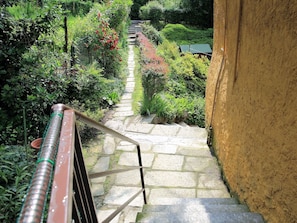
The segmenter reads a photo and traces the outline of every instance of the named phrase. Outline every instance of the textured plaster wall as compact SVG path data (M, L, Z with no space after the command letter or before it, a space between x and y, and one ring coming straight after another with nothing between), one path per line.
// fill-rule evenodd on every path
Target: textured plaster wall
M208 76L206 95L206 112L207 126L213 126L214 147L222 166L228 183L233 191L239 196L240 200L247 203L252 211L260 212L268 222L283 223L297 222L297 5L294 0L214 0L214 51Z

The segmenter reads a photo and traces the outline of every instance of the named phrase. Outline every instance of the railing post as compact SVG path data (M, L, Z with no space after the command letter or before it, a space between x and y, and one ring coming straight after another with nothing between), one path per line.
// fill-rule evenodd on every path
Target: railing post
M42 222L43 217L43 213L45 206L52 173L55 163L55 158L56 156L62 119L63 117L63 110L58 109L53 112L51 116L50 121L45 133L43 142L41 146L41 150L37 160L37 166L30 185L18 222L23 223Z
M146 195L145 186L144 179L143 168L140 168L140 173L141 181L143 192L144 205L145 204L147 204ZM139 162L139 166L143 167L142 166L142 162L141 155L140 146L138 143L137 148L137 153Z

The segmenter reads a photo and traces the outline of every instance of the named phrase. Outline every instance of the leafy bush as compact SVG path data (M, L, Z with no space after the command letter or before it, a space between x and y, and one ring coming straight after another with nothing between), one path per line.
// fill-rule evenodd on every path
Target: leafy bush
M158 45L157 51L158 55L159 55L165 59L168 64L169 62L169 64L180 57L180 53L177 44L174 42L169 42L169 41L165 39L162 43L163 44Z
M177 45L173 42L166 40L161 44L157 48L158 55L164 57L170 68L169 77L165 84L165 86L162 90L152 94L152 100L148 102L144 99L141 110L142 114L150 114L154 113L158 117L153 121L162 123L167 122L179 122L183 121L191 125L199 125L200 127L204 127L204 103L205 81L209 64L209 60L205 57L200 58L198 55L187 54L183 56L180 55ZM150 52L150 46L144 47L146 51L144 53ZM154 85L147 84L152 89ZM152 60L147 58L144 62Z
M142 63L143 63L142 70L142 83L144 91L144 106L148 108L141 110L150 110L150 104L152 100L154 95L164 89L167 78L168 70L168 66L165 62L163 58L162 58L156 54L156 50L152 43L140 32L138 35L137 41L140 47Z
M194 92L203 97L204 97L205 91L206 72L204 73L200 72L204 69L202 62L199 62L203 59L198 59L193 55L189 53L173 62L171 65L171 75L174 79L178 80L186 85L188 89L192 92ZM209 60L205 59L203 60L207 61Z
M0 143L5 143L15 144L24 140L23 133L26 130L29 137L29 140L42 135L44 127L46 126L50 112L51 106L55 103L64 102L69 78L62 73L58 68L61 66L60 61L64 61L64 55L58 54L49 50L46 46L42 47L33 46L25 53L24 53L21 61L23 65L19 72L19 74L7 80L1 91L2 109L3 107L2 113L7 119L2 119L0 127L1 136ZM23 129L24 118L27 126L27 130ZM9 135L12 131L16 131L15 134Z
M160 33L151 25L146 23L142 23L141 25L142 31L143 34L152 42L157 45L161 43L162 43L162 39Z
M163 7L158 1L149 1L146 5L141 7L140 10L139 15L140 13L140 18L144 20L150 20L152 24L158 24L159 22L162 18L164 8Z
M161 93L159 94L154 95L152 102L151 101L150 113L155 114L156 114L159 120L158 119L158 123L170 123L174 122L176 115L175 104L171 102L174 102L174 98L167 94L163 94Z
M205 103L203 98L199 97L176 97L168 93L159 93L154 96L149 109L149 114L156 114L158 122L159 123L185 122L190 125L197 125L204 128L204 123L205 119L204 114L204 109Z
M0 125L0 144L17 144L41 136L48 120L51 106L56 103L63 103L68 104L74 101L79 101L79 105L88 111L92 112L96 115L98 109L110 107L119 100L119 97L123 91L123 83L121 79L124 72L121 60L125 60L125 55L118 45L119 35L107 24L102 24L106 17L97 19L98 3L83 20L80 16L76 19L71 18L69 26L69 43L75 43L73 48L80 49L70 55L62 53L62 49L65 43L61 41L65 34L63 28L58 28L62 12L60 6L48 5L53 1L45 2L42 9L31 1L32 5L29 12L21 18L22 11L16 10L22 6L17 4L10 8L11 16L3 6L1 10L0 32L3 38L0 50L0 72L2 79L1 86L0 114L2 118ZM89 61L79 60L83 54L88 56ZM106 28L106 36L98 34ZM36 15L31 13L33 6L35 10ZM102 50L96 48L102 43ZM123 1L113 1L118 3ZM82 49L87 49L85 53ZM26 17L31 16L29 20Z
M121 30L125 27L120 27L124 25L123 21L126 21L129 15L131 5L133 4L132 0L113 0L110 6L106 11L105 13L107 18L109 18L109 21L110 27L114 29L118 32L123 31Z
M1 222L6 223L16 222L17 218L22 206L24 197L26 194L27 190L35 164L33 157L33 153L32 149L27 148L18 146L0 146L0 166L1 164L0 173L0 213L1 211L0 220Z
M118 34L115 29L111 28L106 12L100 12L98 8L93 8L90 12L83 20L83 22L78 22L82 25L86 25L86 29L81 29L81 26L76 26L75 30L79 31L75 34L74 39L75 45L78 51L76 54L80 62L84 64L92 63L97 60L100 68L102 68L104 76L107 78L120 77L121 75L124 55L123 50L119 44L120 38Z
M191 125L197 125L202 128L205 127L205 99L201 97L195 97L191 104L190 108L188 111L188 116L186 122Z
M170 65L170 81L168 82L167 89L175 95L180 95L188 89L189 92L194 93L198 96L204 97L205 91L205 83L208 69L210 62L206 57L201 57L201 58L197 55L193 55L189 53L182 56L180 54L177 46L174 42L170 42L166 40L162 44L158 46L158 54L166 58L166 62Z
M166 8L164 11L164 19L167 24L170 23L176 24L178 23L182 23L180 22L184 21L184 10L177 8Z
M93 5L92 1L88 1L72 0L63 0L58 3L61 4L64 11L68 11L72 14L70 15L84 15L88 13L92 7Z

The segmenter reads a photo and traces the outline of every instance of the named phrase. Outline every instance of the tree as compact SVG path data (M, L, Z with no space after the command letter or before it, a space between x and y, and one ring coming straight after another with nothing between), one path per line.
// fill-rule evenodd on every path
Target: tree
M133 2L133 6L132 4L130 15L131 19L140 19L139 12L140 8L145 5L148 1L149 0L134 0Z
M164 9L162 5L157 1L151 1L146 4L146 5L141 7L140 10L140 18L146 20L150 20L152 24L158 24L159 22L162 18L163 13Z
M213 0L182 0L181 3L181 8L183 8L188 16L187 15L187 19L189 23L194 25L198 25L204 28L209 28L213 27Z

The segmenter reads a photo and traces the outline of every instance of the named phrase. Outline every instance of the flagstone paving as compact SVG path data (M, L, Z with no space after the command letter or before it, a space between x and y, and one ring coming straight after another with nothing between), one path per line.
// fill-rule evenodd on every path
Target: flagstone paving
M212 156L206 142L207 134L205 129L196 126L178 125L159 125L151 124L139 116L135 116L132 109L132 93L135 85L133 73L134 67L134 59L133 46L129 45L129 73L125 92L119 104L115 106L114 112L112 118L105 123L105 125L139 142L140 146L144 171L144 178L146 189L147 200L149 204L169 204L174 203L177 198L229 198L230 196L226 187L222 180L220 170L216 158ZM98 219L101 221L141 189L140 176L139 170L135 170L117 174L115 176L95 179L91 180L93 194L98 210ZM123 167L129 167L138 165L136 146L128 142L115 138L107 133L104 141L103 152L91 172L98 172L106 170L109 167L115 169ZM127 208L111 222L122 223L134 222L137 212L141 211L143 204L143 198L141 193L135 200L131 202Z

